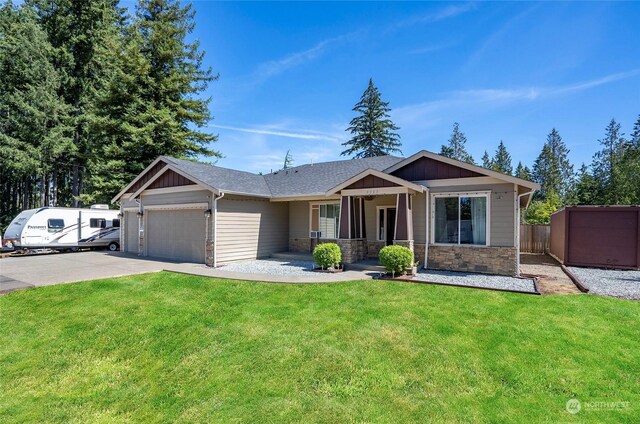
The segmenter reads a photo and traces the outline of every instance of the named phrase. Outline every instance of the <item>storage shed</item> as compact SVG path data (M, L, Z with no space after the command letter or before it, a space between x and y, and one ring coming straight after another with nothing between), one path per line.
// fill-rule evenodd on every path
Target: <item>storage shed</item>
M565 208L551 215L551 232L550 253L567 266L583 266L630 269L638 269L640 265L640 206L576 206Z

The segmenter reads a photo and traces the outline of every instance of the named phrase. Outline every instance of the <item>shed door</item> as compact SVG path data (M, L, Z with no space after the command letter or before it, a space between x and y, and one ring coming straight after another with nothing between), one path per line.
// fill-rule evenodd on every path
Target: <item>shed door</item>
M204 263L205 259L205 217L203 209L172 209L170 210L146 210L147 220L145 232L145 243L148 256L180 261Z
M580 210L570 211L569 224L568 257L566 261L569 264L603 266L637 267L637 244L638 226L637 211L633 210L625 211L617 211L609 210L599 211Z
M136 212L127 211L125 214L125 245L124 250L127 252L138 253L139 242L138 225L138 217Z

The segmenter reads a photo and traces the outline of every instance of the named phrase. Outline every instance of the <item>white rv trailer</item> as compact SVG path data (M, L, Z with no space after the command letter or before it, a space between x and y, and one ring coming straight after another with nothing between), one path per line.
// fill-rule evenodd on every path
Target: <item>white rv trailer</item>
M12 244L16 250L44 249L61 250L84 248L105 247L113 251L119 248L120 227L119 210L109 210L107 205L94 205L89 208L73 208L47 207L25 210L14 219L7 228L3 237L5 244Z

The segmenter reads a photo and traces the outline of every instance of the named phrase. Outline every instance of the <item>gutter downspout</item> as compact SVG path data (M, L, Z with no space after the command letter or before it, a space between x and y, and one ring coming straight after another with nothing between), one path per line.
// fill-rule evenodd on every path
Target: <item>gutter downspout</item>
M219 196L213 198L213 204L213 234L213 268L217 267L217 202L225 196L225 192L221 192Z
M428 259L429 237L430 215L429 206L429 202L430 192L428 187L425 187L425 192L426 196L425 203L425 217L426 221L425 226L425 255L424 260L423 269L427 270L428 264Z
M517 254L516 257L517 261L516 263L517 267L517 271L516 276L520 278L520 226L521 218L520 199L524 196L531 195L536 191L531 189L531 191L520 194L517 196L516 201L517 220L516 243Z

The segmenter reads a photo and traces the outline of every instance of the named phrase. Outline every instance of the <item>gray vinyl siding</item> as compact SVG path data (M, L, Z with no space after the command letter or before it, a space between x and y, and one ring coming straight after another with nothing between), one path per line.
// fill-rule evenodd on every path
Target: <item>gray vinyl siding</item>
M412 196L412 204L413 226L413 235L415 243L425 243L426 219L425 213L426 207L425 203L426 199L426 193L418 193Z
M289 236L292 238L309 238L310 230L309 231L310 211L310 201L293 201L289 203Z
M429 189L431 193L454 192L470 192L491 190L490 209L490 245L496 247L514 247L515 221L515 186L512 184L490 184L485 185L437 187ZM414 211L414 223L420 219L415 209ZM417 243L418 234L414 234ZM424 218L424 210L420 213Z
M223 264L228 262L266 257L274 253L288 250L289 230L289 205L284 202L270 202L269 200L229 195L218 201L217 232L216 237L217 251L216 256L218 264Z

